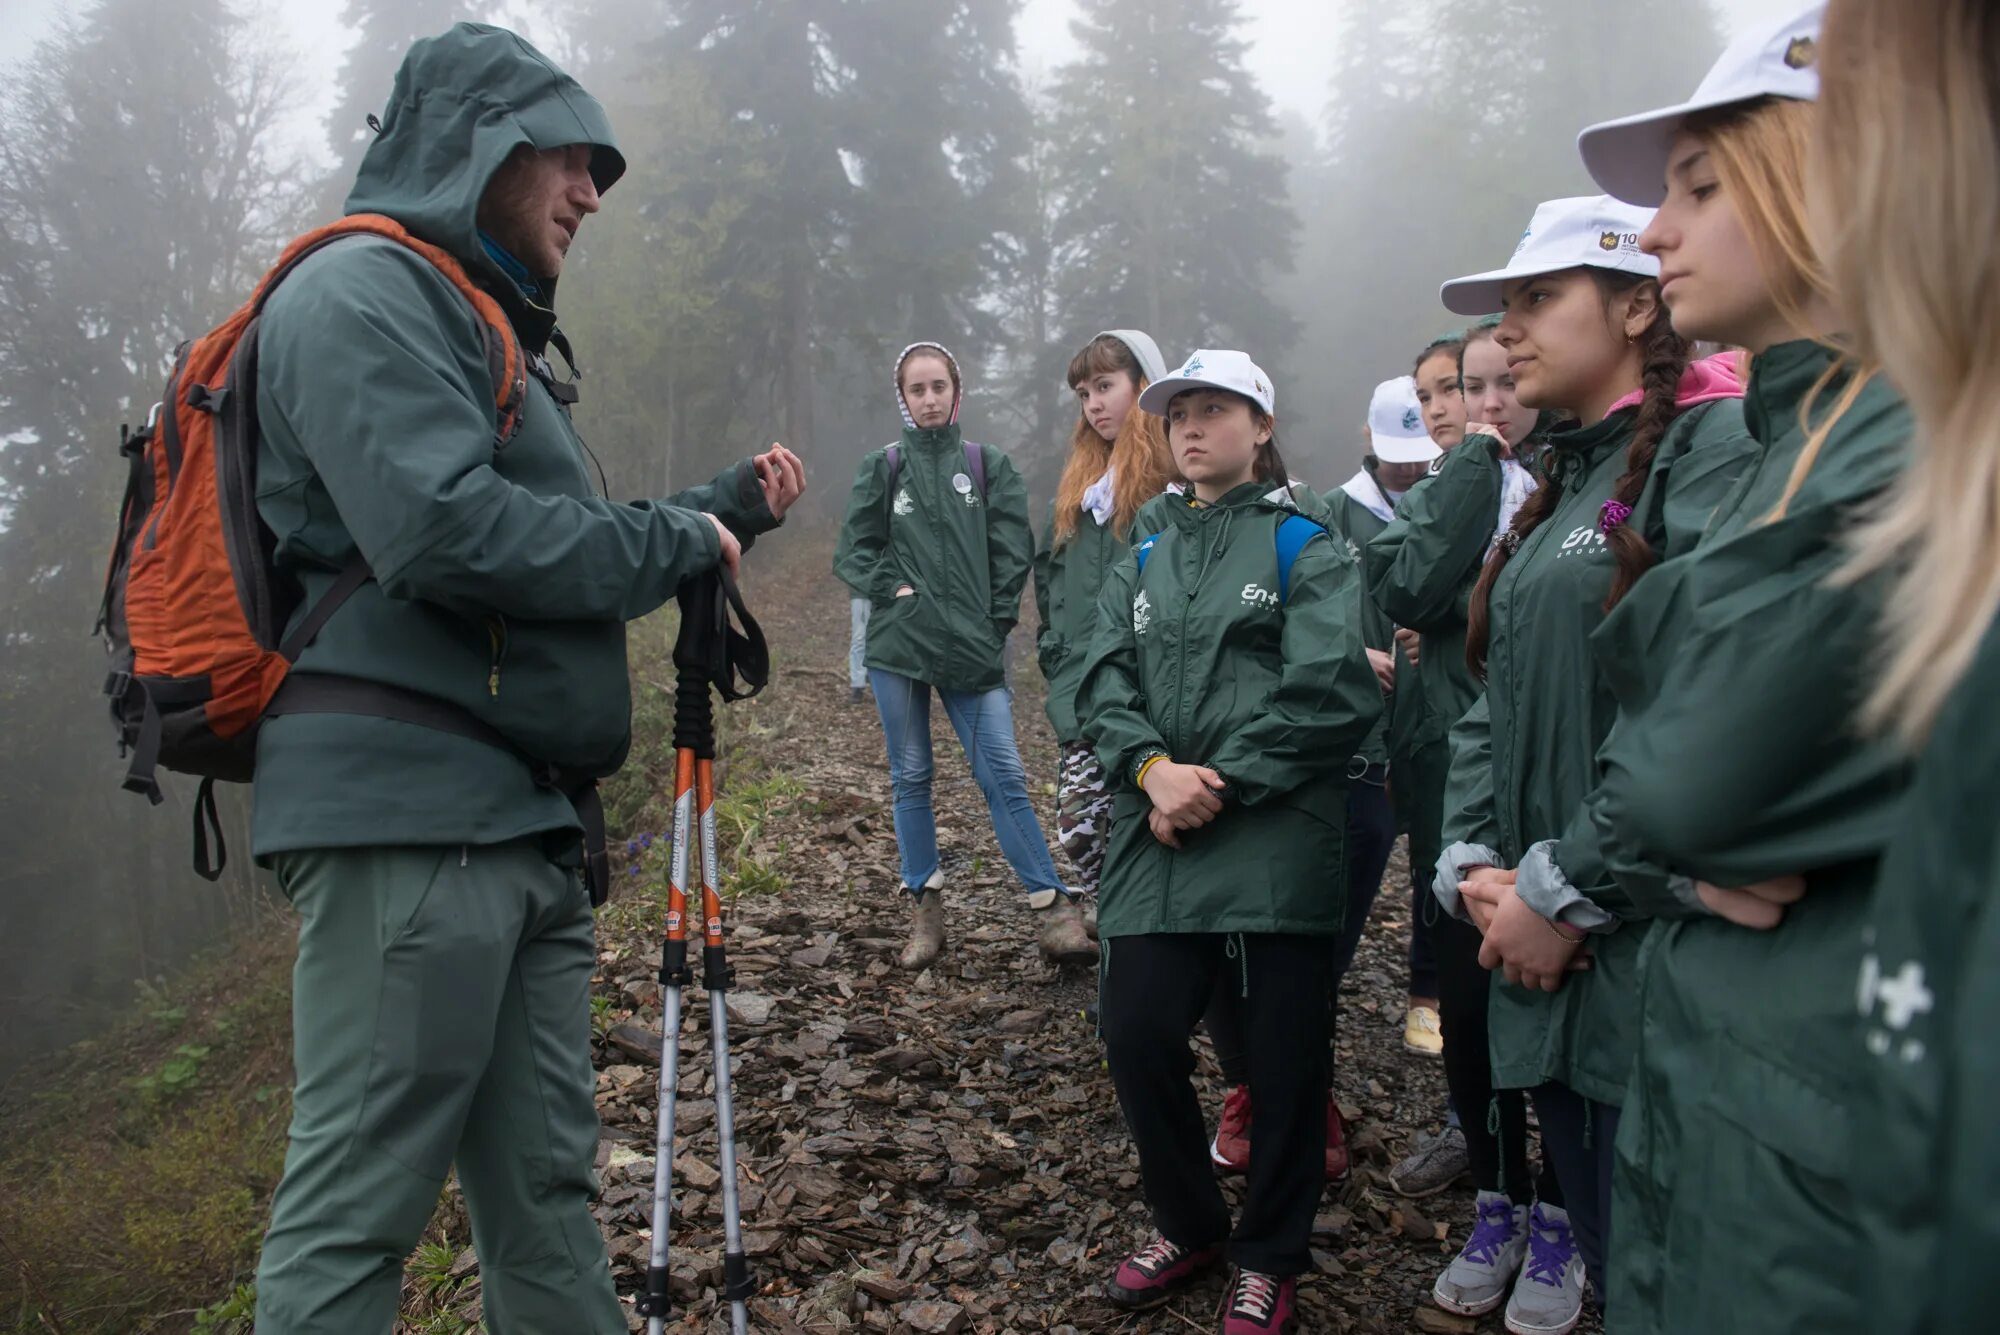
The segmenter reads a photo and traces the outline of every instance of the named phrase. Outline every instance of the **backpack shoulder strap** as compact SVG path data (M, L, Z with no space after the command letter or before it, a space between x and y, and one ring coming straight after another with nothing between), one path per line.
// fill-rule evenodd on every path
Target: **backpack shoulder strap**
M526 397L526 358L511 322L495 298L473 281L461 263L448 252L417 237L392 218L377 214L352 214L299 237L290 244L261 283L249 306L249 315L257 316L273 291L307 256L332 243L351 236L374 236L403 246L435 266L475 311L493 384L498 423L495 446L504 446L519 431Z
M1154 532L1135 548L1135 557L1138 572L1142 575L1151 552L1163 534Z
M987 483L985 453L985 446L968 441L962 441L968 471L978 493L982 500L987 497Z
M1325 535L1326 529L1302 515L1294 514L1286 517L1277 528L1275 539L1278 567L1278 589L1281 605L1288 602L1291 569L1299 553L1313 537Z

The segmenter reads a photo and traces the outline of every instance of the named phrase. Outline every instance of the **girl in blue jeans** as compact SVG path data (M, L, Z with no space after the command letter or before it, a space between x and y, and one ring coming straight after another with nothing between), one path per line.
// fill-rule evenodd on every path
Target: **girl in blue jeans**
M1024 485L1005 453L963 440L958 424L963 389L956 360L941 345L925 342L906 347L895 365L895 386L904 428L900 441L868 455L859 468L835 556L835 573L851 590L866 591L871 607L865 659L887 741L902 886L913 902L911 932L900 963L912 971L929 966L943 946L942 886L932 801L931 693L935 688L987 802L1001 850L1029 893L1044 956L1059 964L1096 965L1098 954L1071 891L1062 883L1032 804L1015 741L1003 657L1033 556Z

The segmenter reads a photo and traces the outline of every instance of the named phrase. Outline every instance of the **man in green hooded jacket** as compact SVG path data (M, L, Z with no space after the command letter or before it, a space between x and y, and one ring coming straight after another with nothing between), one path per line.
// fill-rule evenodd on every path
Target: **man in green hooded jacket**
M775 525L804 486L796 458L780 449L733 467L713 484L664 500L616 504L600 496L568 411L575 389L547 368L546 348L568 352L552 311L556 279L574 234L624 168L601 105L527 43L502 29L465 24L411 48L345 210L387 216L457 260L511 321L530 370L517 434L497 444L493 386L478 315L436 265L393 239L341 239L302 261L268 302L258 337L259 505L282 571L300 581L307 610L359 559L371 573L299 657L297 672L425 698L486 730L488 741L369 712L279 712L259 733L253 844L302 916L294 989L296 1085L290 1147L257 1277L260 1335L388 1335L396 1316L402 1269L455 1166L470 1212L488 1328L497 1333L627 1331L590 1211L597 1137L587 998L596 953L575 809L563 792L536 783L543 765L586 777L616 771L628 749L631 714L623 627Z

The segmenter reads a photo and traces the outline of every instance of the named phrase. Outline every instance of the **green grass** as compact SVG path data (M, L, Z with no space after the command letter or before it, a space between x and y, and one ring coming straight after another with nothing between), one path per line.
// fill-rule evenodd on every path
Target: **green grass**
M238 1286L253 1264L265 1221L267 1196L282 1167L289 1110L289 934L274 920L258 938L207 958L183 974L171 1000L156 993L125 1028L72 1048L51 1064L52 1078L0 1118L0 1237L7 1239L0 1308L24 1330L60 1329L68 1335L130 1335L197 1330L206 1335L248 1334L248 1305Z

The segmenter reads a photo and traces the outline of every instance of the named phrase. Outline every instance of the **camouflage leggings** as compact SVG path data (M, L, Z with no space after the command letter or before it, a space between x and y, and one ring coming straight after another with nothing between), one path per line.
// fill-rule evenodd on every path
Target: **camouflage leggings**
M1112 798L1104 773L1091 747L1081 743L1063 744L1058 791L1057 833L1060 846L1076 868L1080 893L1095 896L1107 852Z

